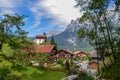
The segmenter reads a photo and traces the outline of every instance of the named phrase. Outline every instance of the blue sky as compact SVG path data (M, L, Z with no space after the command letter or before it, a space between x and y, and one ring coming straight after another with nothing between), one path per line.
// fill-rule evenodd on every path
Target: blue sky
M25 26L24 24L23 29L29 32L28 36L35 36L37 34L43 34L44 32L48 33L51 30L56 30L63 31L73 18L74 21L76 18L81 16L82 14L82 12L79 12L79 10L73 7L75 5L75 1L73 0L0 0L0 18L2 18L3 14L9 14L14 15L12 14L19 13L17 14L28 16L24 19L25 23Z

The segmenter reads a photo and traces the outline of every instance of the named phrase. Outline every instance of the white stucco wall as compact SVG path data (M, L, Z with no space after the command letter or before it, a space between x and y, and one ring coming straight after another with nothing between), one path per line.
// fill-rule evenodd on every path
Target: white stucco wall
M33 41L37 44L42 44L44 41L44 39L36 39Z

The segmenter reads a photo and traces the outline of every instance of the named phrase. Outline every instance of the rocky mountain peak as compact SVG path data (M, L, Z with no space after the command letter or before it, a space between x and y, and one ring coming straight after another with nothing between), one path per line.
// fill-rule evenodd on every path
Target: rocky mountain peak
M81 27L80 26L78 19L74 20L71 20L70 24L68 25L65 31L74 31L72 32L77 31L79 31L77 30Z
M57 35L61 33L61 31L55 30L51 30L47 33L47 37L49 37Z

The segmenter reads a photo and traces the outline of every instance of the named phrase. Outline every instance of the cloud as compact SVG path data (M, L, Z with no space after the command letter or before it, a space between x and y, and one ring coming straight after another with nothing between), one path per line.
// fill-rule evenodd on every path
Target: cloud
M69 24L72 19L76 19L76 18L81 16L82 15L79 11L79 10L73 7L75 5L75 1L73 0L28 0L30 1L26 0L0 0L0 19L3 14L13 14L17 13L24 14L28 14L30 16L28 20L26 20L27 26L28 27L30 27L26 29L25 27L26 30L31 31L34 29L34 31L41 31L42 28L43 29L50 27L49 29L55 29L55 27L59 27L56 29L64 30L67 25ZM42 20L45 22L43 19L43 18L48 19L46 18L50 19L47 21L50 23L43 23ZM43 24L48 24L44 26ZM41 29L39 29L40 27Z
M47 16L49 17L53 17L57 19L57 21L61 22L65 22L68 23L72 20L70 19L76 19L76 18L81 16L81 15L78 9L74 8L75 4L75 1L73 0L43 0L41 3L41 5L46 11L49 15Z
M3 14L14 14L16 12L15 9L18 3L17 4L18 0L14 1L15 0L0 0L0 16L3 16Z
M44 17L50 18L52 19L52 23L51 26L53 26L57 25L61 28L62 28L66 27L67 23L68 25L72 19L76 19L76 18L81 16L83 14L81 13L80 13L78 9L74 8L75 4L75 1L73 0L39 0L39 1L35 3L37 4L33 3L35 4L31 7L30 6L30 10L34 13L35 19L35 23L31 28L31 29L39 27L37 26L40 25L41 18Z
M30 11L31 10L33 14L35 19L34 22L34 24L29 28L32 29L39 27L37 26L42 22L40 22L43 15L43 12L42 14L40 7L39 9L40 5L39 7L37 3L36 5L35 5L32 7L30 7Z
M16 5L12 5L15 3L11 0L0 0L0 8L12 8Z

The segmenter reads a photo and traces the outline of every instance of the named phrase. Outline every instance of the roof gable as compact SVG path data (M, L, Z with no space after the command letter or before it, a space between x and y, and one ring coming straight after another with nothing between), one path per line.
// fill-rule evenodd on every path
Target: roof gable
M72 54L72 52L65 50L59 50L58 53L64 52L66 54Z
M85 52L81 51L76 51L72 54L78 55L79 54L87 54Z

